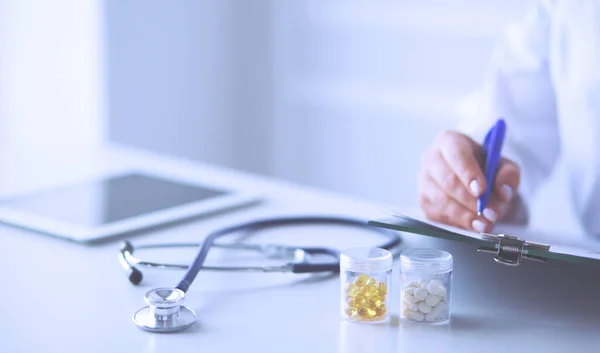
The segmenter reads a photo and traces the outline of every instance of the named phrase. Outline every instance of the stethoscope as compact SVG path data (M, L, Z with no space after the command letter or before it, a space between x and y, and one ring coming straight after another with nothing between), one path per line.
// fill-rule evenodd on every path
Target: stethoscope
M242 231L255 231L282 226L317 224L327 224L357 227L384 235L388 238L387 242L376 246L391 251L395 250L401 243L401 239L397 233L389 230L368 225L364 220L334 216L300 216L262 219L222 228L209 233L203 243L172 243L137 246L137 250L148 249L186 247L201 247L191 265L173 264L143 261L134 256L134 246L128 241L124 242L119 254L119 261L128 273L129 282L138 285L144 276L138 267L173 269L187 269L183 279L173 288L167 287L150 290L143 297L148 305L135 312L133 316L133 322L142 329L153 332L169 332L182 330L192 325L196 320L196 312L182 304L186 293L200 270L259 272L285 272L298 274L335 273L339 273L339 251L331 248L321 247L293 247L276 244L248 244L240 243L224 244L214 243L218 238ZM287 263L277 266L232 267L226 266L203 266L209 250L214 247L219 248L255 251L267 258L290 259ZM312 255L324 255L331 258L331 262L311 262Z

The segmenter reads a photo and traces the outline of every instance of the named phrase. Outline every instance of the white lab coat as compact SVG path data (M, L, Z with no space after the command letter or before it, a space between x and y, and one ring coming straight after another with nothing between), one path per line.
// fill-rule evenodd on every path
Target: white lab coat
M600 0L558 0L539 2L528 14L524 20L509 28L495 50L475 114L462 120L460 128L479 142L498 117L503 117L507 123L507 135L503 152L521 166L522 179L519 192L527 206L531 208L543 185L553 175L561 175L563 191L567 196L564 200L549 198L544 204L546 210L541 222L560 224L562 215L569 210L580 227L578 231L600 237ZM551 214L552 208L562 208L559 213ZM559 191L554 187L544 192Z

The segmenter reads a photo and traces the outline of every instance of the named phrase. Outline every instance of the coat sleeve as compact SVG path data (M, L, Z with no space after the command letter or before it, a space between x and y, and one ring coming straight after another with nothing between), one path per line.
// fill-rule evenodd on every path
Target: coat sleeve
M523 205L527 208L539 185L549 177L557 160L560 146L554 91L549 68L549 40L553 3L548 0L536 4L521 21L509 28L495 47L482 89L471 100L472 104L467 104L469 113L465 113L459 123L459 130L473 138L476 142L481 142L488 130L499 117L504 118L508 127L502 154L517 163L521 170L521 179L518 193Z

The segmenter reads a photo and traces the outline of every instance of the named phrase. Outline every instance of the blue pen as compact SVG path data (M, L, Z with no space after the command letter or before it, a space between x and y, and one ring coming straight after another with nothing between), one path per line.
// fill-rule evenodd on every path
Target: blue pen
M486 188L483 194L478 198L477 207L477 213L480 217L487 204L494 186L493 185L497 168L501 159L501 152L506 130L506 125L503 119L499 119L493 127L488 132L483 143L482 147L484 166L484 171L486 182Z

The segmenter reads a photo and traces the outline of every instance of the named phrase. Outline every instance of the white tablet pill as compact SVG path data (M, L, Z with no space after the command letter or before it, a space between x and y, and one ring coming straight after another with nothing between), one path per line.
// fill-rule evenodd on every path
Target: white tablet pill
M405 295L404 298L407 301L413 303L417 303L421 300L419 299L418 299L413 295L407 294L409 295Z
M437 319L437 316L436 316L438 313L434 311L432 311L426 314L425 315L425 320L428 321L433 321Z
M440 297L436 295L429 294L425 299L425 303L430 306L433 307L437 305L441 300L441 297Z
M442 281L435 279L433 280L432 280L428 283L433 284L440 286L444 286L443 285Z
M436 306L428 313L429 317L428 321L432 321L438 319L443 318L446 316L446 312L447 306L445 303L441 302Z
M436 295L438 295L439 294L441 290L441 286L435 283L430 283L427 285L427 289L429 293L429 294Z
M405 296L406 294L410 294L412 295L414 293L415 289L415 287L408 287L404 288L404 290Z
M416 321L423 321L425 317L423 313L419 312L410 311L406 311L405 313L406 317Z
M412 303L407 301L403 301L403 310L419 311L417 303Z
M438 294L438 296L439 296L443 299L445 299L447 295L447 292L446 287L442 286L439 287L440 290Z
M430 306L425 302L420 302L418 305L418 307L419 311L425 314L428 313L432 310L431 306Z
M426 283L430 282L425 279L418 279L417 282L419 285L419 286L423 284L428 284Z
M401 317L404 318L408 317L409 314L407 313L411 312L407 309L404 309L401 313Z
M415 287L415 288L420 286L417 281L411 281L409 282L405 285L405 289L407 287Z
M415 290L413 296L419 301L425 300L428 294L428 291L424 288L418 288L416 289Z

